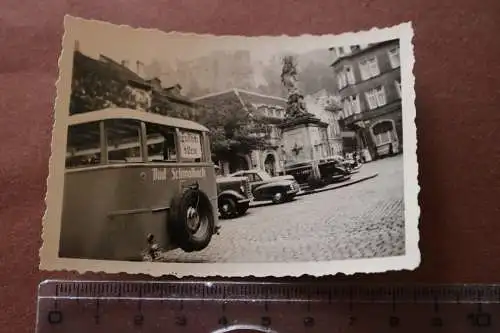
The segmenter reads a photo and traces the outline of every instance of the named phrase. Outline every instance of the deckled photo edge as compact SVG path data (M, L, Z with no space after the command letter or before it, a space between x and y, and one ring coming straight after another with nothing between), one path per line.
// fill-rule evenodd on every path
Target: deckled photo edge
M406 234L407 250L414 269L420 265L421 257L419 246L420 234L419 230L420 210L418 199L420 190L420 186L418 182L418 162L417 153L418 145L416 123L416 108L415 77L414 73L415 59L413 39L414 39L414 31L411 23L406 23L404 29L406 30L400 39L400 43L405 45L401 49L402 54L401 58L407 60L402 63L402 79L405 83L402 85L403 93L402 106L405 111L403 114L403 135L405 139L406 151L404 155L404 173L405 185L404 189L405 201L405 226L408 231Z
M418 222L420 208L418 204L418 164L416 154L417 144L415 120L415 99L413 67L414 57L412 40L413 30L410 22L400 24L392 27L380 28L356 32L348 32L333 36L329 35L314 36L306 34L298 36L216 36L208 34L202 34L171 32L167 33L154 29L136 28L125 25L114 25L107 22L82 19L66 15L62 47L59 59L59 75L56 85L57 94L56 98L49 164L49 174L47 178L46 206L42 227L42 237L43 243L40 249L40 269L63 271L147 274L154 276L172 275L179 277L191 276L198 277L234 277L248 276L261 277L272 276L276 277L295 276L322 276L339 274L374 273L398 270L412 270L419 266L420 260ZM399 38L402 56L401 67L401 76L403 95L403 122L405 143L404 160L404 188L406 243L406 254L399 257L364 259L352 259L327 262L263 263L164 263L132 262L59 258L58 254L61 207L63 178L64 145L57 144L66 140L67 117L66 112L69 106L72 66L71 45L75 37L72 29L85 24L101 24L103 29L119 30L123 33L167 34L195 36L199 38L223 38L234 39L249 38L254 39L277 38L332 38L335 44L352 44L352 40L373 42Z
M61 150L66 146L57 143L62 141L66 142L66 122L67 116L64 110L68 110L71 90L72 62L71 50L67 50L73 35L68 28L68 22L72 18L66 15L63 22L63 35L61 39L61 50L57 61L58 65L58 77L55 83L56 93L53 109L53 123L52 127L48 174L46 181L47 190L45 196L45 209L42 221L42 243L39 253L40 261L39 268L43 270L52 270L54 264L58 259L59 231L61 223L60 219L62 203L62 190L58 191L57 188L62 189L64 182L64 174L63 165L60 161Z

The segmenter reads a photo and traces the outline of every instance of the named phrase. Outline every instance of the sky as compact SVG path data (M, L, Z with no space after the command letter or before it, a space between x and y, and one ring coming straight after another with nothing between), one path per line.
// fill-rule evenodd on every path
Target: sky
M365 32L356 34L328 35L317 36L305 35L297 37L281 36L254 37L201 35L181 33L167 33L151 29L136 29L126 26L120 26L97 21L71 20L66 21L66 42L73 46L75 39L79 41L81 52L89 56L97 58L101 53L118 61L126 59L132 63L138 60L147 65L156 59L163 63L169 63L174 66L177 59L191 60L218 50L224 51L245 50L250 50L253 61L266 63L272 56L282 52L305 53L315 50L327 50L332 46L342 46L372 42L391 39L390 34L385 34Z
M64 49L73 49L77 40L81 52L86 55L97 59L101 54L109 57L118 62L126 59L132 68L137 60L147 66L156 61L161 65L161 70L171 68L175 70L179 60L186 61L193 60L211 54L216 51L233 52L237 50L249 51L253 67L253 80L258 84L266 85L263 73L266 69L265 65L275 56L290 53L298 55L299 69L300 73L300 55L320 50L328 54L328 49L333 46L346 46L372 43L390 39L399 38L400 31L398 26L392 28L337 35L267 36L256 37L203 35L186 33L164 32L152 29L139 29L126 26L119 26L104 22L79 19L69 17L65 21ZM177 82L177 79L166 74L161 77L165 81ZM332 61L335 59L332 53Z
M216 37L206 37L198 35L151 34L145 38L139 34L131 34L125 37L110 31L109 35L104 33L88 34L79 39L80 52L97 59L101 53L117 61L128 60L132 63L138 60L146 64L150 63L155 59L163 63L168 63L173 67L178 60L192 60L217 51L250 50L252 61L266 63L277 54L285 52L291 52L297 54L305 53L315 50L328 50L331 44L322 40L322 43L312 42L308 43L301 39L277 38L264 38L230 37L226 38Z

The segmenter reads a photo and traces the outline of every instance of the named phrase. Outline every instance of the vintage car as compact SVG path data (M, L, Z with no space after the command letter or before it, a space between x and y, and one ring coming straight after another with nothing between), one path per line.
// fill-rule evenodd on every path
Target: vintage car
M345 158L342 158L344 164L348 166L351 172L352 173L359 172L362 166L362 162L361 159L358 154L347 154Z
M246 213L253 198L248 178L244 177L224 177L219 166L215 165L215 168L217 177L216 181L217 185L218 203L219 214L225 219L229 218L238 217Z
M346 158L342 156L338 155L334 155L326 159L328 160L332 160L336 162L340 165L344 167L347 171L351 173L355 173L359 171L362 165L360 161L350 156Z
M300 185L301 189L307 191L323 187L334 182L346 180L351 177L351 169L341 161L332 157L316 160L289 164L285 166L285 173L294 177Z
M276 204L291 200L300 192L300 187L294 178L295 177L289 175L272 177L266 171L256 169L252 170L247 170L239 171L229 175L229 177L245 177L249 180L253 197L255 201L265 201L270 200Z
M195 122L130 109L110 108L70 116L68 120L66 164L61 200L62 204L59 257L70 258L112 260L149 260L160 252L179 248L187 252L200 251L207 247L219 229L216 179L214 166L212 162L207 128Z
M216 181L217 185L218 201L218 209L221 217L226 219L231 218L238 217L245 214L249 207L252 198L252 194L248 178L244 177L217 177Z

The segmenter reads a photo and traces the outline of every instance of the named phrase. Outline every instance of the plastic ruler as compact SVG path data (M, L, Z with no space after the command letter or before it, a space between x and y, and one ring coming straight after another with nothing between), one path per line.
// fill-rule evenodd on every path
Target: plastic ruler
M155 282L79 281L47 281L40 284L38 302L37 333L62 332L72 333L95 332L119 332L124 333L147 332L194 332L199 333L208 332L354 332L358 333L411 332L444 332L448 333L473 332L500 332L500 285L358 285L315 283L287 283L176 281Z

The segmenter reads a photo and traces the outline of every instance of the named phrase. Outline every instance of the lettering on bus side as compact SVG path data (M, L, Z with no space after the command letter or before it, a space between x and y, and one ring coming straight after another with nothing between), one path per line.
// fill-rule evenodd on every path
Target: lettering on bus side
M168 180L169 178L173 180L193 179L198 178L202 178L206 177L206 172L204 168L170 168L172 169L164 168L152 168L152 178L153 182L162 182Z
M152 178L153 182L164 181L168 180L167 179L167 168L153 168L152 171Z

